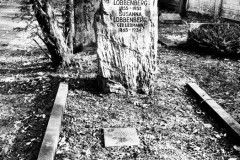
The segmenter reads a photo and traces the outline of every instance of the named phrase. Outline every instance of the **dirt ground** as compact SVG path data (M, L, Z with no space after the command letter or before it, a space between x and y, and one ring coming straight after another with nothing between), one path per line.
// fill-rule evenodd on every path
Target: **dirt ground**
M48 61L41 60L44 56L42 52L37 49L35 44L31 38L29 38L29 32L18 32L13 29L26 26L26 23L14 18L16 13L19 13L19 5L0 5L0 159L8 160L11 159L36 159L48 119L48 115L51 110L54 98L54 82L51 82L53 78L44 76L49 69L47 65Z
M128 95L102 94L96 85L97 64L95 52L91 50L81 53L78 57L80 68L73 68L63 71L54 72L49 65L49 60L44 59L44 54L28 36L28 32L16 32L11 29L23 26L24 22L18 23L11 20L17 10L16 6L0 6L0 159L33 160L37 158L59 82L66 81L70 87L59 144L55 159L63 160L74 159L162 159L173 160L186 159L226 160L240 160L240 148L232 136L220 123L212 118L193 97L186 87L187 82L196 82L201 86L239 122L240 120L238 107L240 102L239 97L240 93L239 78L240 69L238 60L234 60L214 57L208 54L200 54L195 51L189 51L176 49L164 48L159 45L158 56L158 72L156 82L156 90L151 96L141 95ZM141 140L140 146L124 147L104 147L103 138L103 129L108 127L135 127ZM158 34L164 34L168 38L178 39L186 37L186 26L180 25L160 26ZM192 14L185 21L206 21L209 19Z

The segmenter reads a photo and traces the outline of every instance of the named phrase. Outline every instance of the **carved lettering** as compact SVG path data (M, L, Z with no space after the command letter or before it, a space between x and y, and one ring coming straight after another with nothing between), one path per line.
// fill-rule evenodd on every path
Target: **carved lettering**
M144 23L148 20L145 14L144 10L147 5L148 5L148 1L146 0L114 0L114 3L112 3L116 6L119 6L119 9L117 13L112 19L114 23L115 22L119 32L126 32L130 31L135 32L142 32L144 27Z
M140 6L138 5L143 6L141 5L147 6L147 0L114 0L114 5L137 5Z

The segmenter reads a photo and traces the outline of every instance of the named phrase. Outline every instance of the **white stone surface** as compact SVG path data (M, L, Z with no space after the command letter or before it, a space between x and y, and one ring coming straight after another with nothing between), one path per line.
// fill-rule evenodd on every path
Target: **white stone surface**
M104 128L104 137L105 147L120 146L130 146L139 145L140 143L139 136L138 138L137 132L135 128Z
M102 77L103 81L101 88L107 92L113 92L118 93L119 89L123 93L121 85L130 90L148 93L151 88L154 84L153 78L154 79L157 68L156 67L157 62L156 58L157 56L158 24L158 14L157 1L146 0L132 1L109 1L107 0L102 2L97 13L95 15L94 29L97 36L97 49L99 69L99 77Z

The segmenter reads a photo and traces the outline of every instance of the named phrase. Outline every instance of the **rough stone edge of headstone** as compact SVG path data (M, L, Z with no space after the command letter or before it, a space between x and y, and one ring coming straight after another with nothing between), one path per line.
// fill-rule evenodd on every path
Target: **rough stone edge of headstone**
M58 142L61 128L61 124L64 110L66 102L68 90L68 84L66 83L62 83L62 81L59 85L58 91L56 96L52 111L50 116L46 131L44 137L38 156L38 159L36 160L53 160L54 158L57 147Z
M152 94L153 91L155 87L151 86L149 90L147 87L143 87L139 89L128 89L124 87L121 83L115 81L98 75L97 78L98 85L100 89L103 93L107 94L109 93L113 93L125 95L129 95L144 94L148 95Z
M229 129L232 134L236 139L235 143L240 144L240 124L229 114L219 105L202 89L195 83L188 83L187 86L190 90L194 92L197 97L201 102L201 104L205 105L207 107L206 109L213 113L216 118L220 119L227 129Z
M104 93L110 93L125 94L127 93L127 89L121 84L112 80L103 77L98 75L97 77L98 85L103 92Z

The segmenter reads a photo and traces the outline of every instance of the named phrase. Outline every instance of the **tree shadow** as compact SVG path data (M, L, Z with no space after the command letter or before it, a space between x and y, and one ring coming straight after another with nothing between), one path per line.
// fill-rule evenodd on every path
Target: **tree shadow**
M54 70L50 68L50 62L46 62L44 63L38 64L40 63L35 64L27 65L21 68L16 69L12 68L2 68L1 67L0 72L2 75L7 74L13 75L22 74L27 74L41 72L51 72ZM17 65L14 63L8 63L0 62L0 65L8 65L6 66Z
M38 153L40 149L42 141L47 125L56 94L58 89L59 83L62 79L59 77L50 77L40 80L27 81L21 82L23 81L17 82L8 82L5 86L1 93L6 94L22 94L20 95L36 94L36 97L30 102L23 103L21 100L19 104L14 105L16 110L20 110L19 112L14 114L21 114L13 117L14 121L21 121L21 125L15 133L15 138L13 142L13 147L12 145L10 152L6 155L10 159L37 159ZM4 84L0 84L1 87ZM20 99L24 99L24 95L23 97Z
M7 97L4 99L4 103L9 105L14 112L10 115L1 119L1 122L4 122L5 118L10 119L5 125L0 127L6 127L13 131L8 133L15 137L10 147L8 152L0 156L0 158L15 159L37 159L38 153L41 146L42 139L44 135L48 121L54 101L57 91L59 84L63 79L60 77L46 76L42 75L38 75L38 72L47 72L51 74L52 70L48 66L49 63L38 63L25 66L19 69L13 69L16 67L6 68L12 64L7 63L7 65L5 69L0 69L0 73L5 77L9 75L15 78L11 80L2 80L0 83L0 92L2 96ZM17 128L15 126L16 122L20 122ZM0 65L5 65L3 61ZM19 74L20 78L15 77ZM13 62L12 65L17 66Z
M68 82L69 86L69 90L83 90L100 96L101 92L98 87L97 78L66 78L52 72L52 74L45 76L32 77L30 80L22 80L10 82L0 82L0 93L3 95L13 95L11 96L19 95L22 100L17 104L13 105L15 110L19 110L18 113L13 113L17 116L13 117L12 124L6 124L8 125L12 125L12 129L15 129L13 124L17 121L20 121L22 125L17 129L14 134L15 138L11 147L11 149L5 156L9 159L26 159L28 160L37 159L41 146L51 112L59 85L60 82ZM9 69L7 73L18 74L20 73L25 74L32 73L49 71L46 64L39 68L35 68L39 65L37 64L35 65L25 66L26 68L14 71ZM35 96L31 102L23 102L26 95L32 95L33 93ZM15 103L16 99L17 98L13 98L13 103ZM1 69L0 73L3 72L7 72ZM5 157L0 157L0 159Z
M101 91L99 87L98 88L98 83L97 78L73 78L68 81L69 83L69 90L83 90L97 95L101 93Z
M216 52L214 49L208 48L200 47L186 43L187 44L182 44L176 47L170 48L166 48L169 50L178 52L181 51L185 53L185 54L192 55L197 55L203 57L209 57L209 56L213 59L217 59L221 60L225 59L229 59L233 61L237 61L240 60L240 55L238 54L229 54Z
M185 94L189 101L193 106L196 106L193 109L195 113L195 115L201 119L202 119L203 122L207 124L211 124L215 130L219 133L227 133L226 136L222 137L220 138L222 139L218 139L217 143L221 144L221 145L226 147L230 149L232 149L232 146L235 145L239 145L239 137L236 137L231 131L231 130L228 125L226 125L220 117L211 109L207 106L205 102L204 102L198 97L196 97L192 90L187 87L187 90L185 90ZM237 151L234 151L237 153L232 153L234 154L238 154Z

